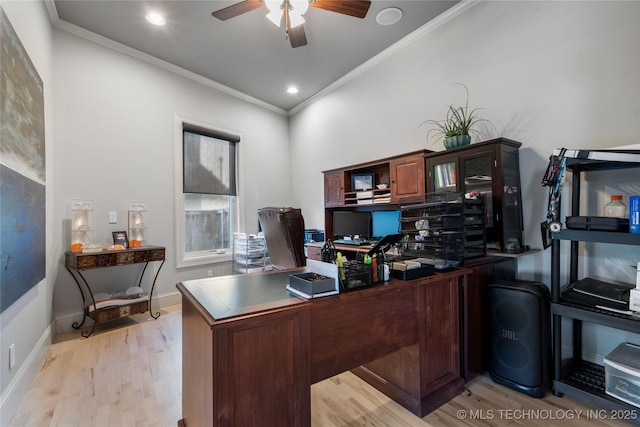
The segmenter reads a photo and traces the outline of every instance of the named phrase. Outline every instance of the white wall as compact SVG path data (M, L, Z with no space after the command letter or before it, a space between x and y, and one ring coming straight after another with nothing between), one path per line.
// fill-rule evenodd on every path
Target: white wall
M640 2L571 2L483 1L413 43L341 87L314 102L290 118L292 176L297 177L293 187L295 203L303 208L307 227L323 228L323 178L320 171L423 148L442 150L443 146L426 143L427 127L418 127L426 119L444 119L448 104L464 102L464 92L454 82L463 82L470 90L470 106L483 108L479 113L497 128L489 137L501 136L522 142L521 155L521 174L524 200L525 242L533 247L541 248L539 225L546 217L547 188L540 185L551 152L556 147L603 148L640 142ZM608 273L596 270L595 266L609 265L596 260L598 256L613 256L619 266L640 259L640 248L606 246L595 255L590 251L584 268L591 274ZM519 259L520 278L541 280L549 285L550 253L546 251ZM640 343L640 336L620 336L616 331L605 331L595 336L586 352L604 355L623 338ZM598 207L613 190L632 195L633 184L623 183L617 177L606 184L595 182L584 188L594 190ZM635 282L630 275L616 274L615 281ZM628 173L626 180L638 183L638 170ZM597 338L606 334L615 335L613 340Z
M138 59L63 31L54 30L55 135L56 149L54 156L57 186L55 194L54 225L60 237L56 245L55 260L63 266L63 252L69 248L70 230L70 204L72 199L89 199L94 201L94 241L104 244L112 243L111 231L127 229L127 211L129 201L144 201L148 204L147 240L150 244L165 246L167 259L158 278L154 296L176 295L176 283L186 279L206 277L210 267L176 270L174 200L174 119L176 115L230 130L242 136L240 152L240 177L246 215L241 228L247 232L257 232L257 209L266 205L290 205L287 117L231 96ZM76 285L66 270L61 268L56 279L54 310L60 329L67 329L69 324L80 317L82 302ZM139 271L139 266L90 271L86 274L96 292L116 283L124 289L132 283ZM213 267L214 275L231 273L230 262ZM108 224L108 211L118 212L118 224Z
M4 0L0 3L43 82L44 92L45 121L46 201L46 272L45 279L35 286L0 315L0 425L6 425L30 384L32 378L39 369L51 341L52 303L53 282L56 272L58 260L51 255L54 251L56 232L53 220L54 169L53 158L54 142L53 138L52 65L51 25L46 10L41 2L31 1L21 2ZM9 371L8 349L13 342L16 346L16 366Z
M173 201L173 120L175 113L242 133L246 232L257 230L256 210L263 205L293 205L303 208L307 227L323 228L323 170L423 148L442 149L424 141L427 129L418 125L426 119L442 119L448 103L464 101L456 82L464 82L470 89L472 107L483 107L482 114L496 126L495 135L522 141L521 168L525 205L526 243L540 247L538 224L545 218L546 189L539 185L551 150L557 147L607 147L640 142L640 2L481 2L333 92L311 104L288 120L284 117L100 45L52 28L41 1L2 1L2 5L44 82L47 155L47 278L0 316L0 389L2 393L2 425L6 424L50 341L50 323L54 319L66 324L77 318L82 305L75 285L62 266L69 239L70 201L77 198L94 200L97 240L107 243L113 230L125 228L128 201L144 200L149 206L149 242L167 247L167 261L161 272L156 293L171 296L178 281L206 275L206 269L175 269ZM586 273L601 274L593 265L623 266L640 257L636 249L589 248ZM586 352L601 355L622 339L640 342L640 337L597 328L585 341ZM632 192L637 178L622 175L613 183L595 178L586 186L597 194L594 206L600 206L611 191ZM549 253L525 256L518 265L522 277L549 281ZM8 344L16 342L18 366L7 372ZM132 271L111 271L91 277L101 287L110 276L124 276ZM107 225L107 211L118 211L118 225ZM595 262L603 254L614 260L609 263ZM624 274L616 274L615 280L628 281ZM223 265L215 273L228 271Z

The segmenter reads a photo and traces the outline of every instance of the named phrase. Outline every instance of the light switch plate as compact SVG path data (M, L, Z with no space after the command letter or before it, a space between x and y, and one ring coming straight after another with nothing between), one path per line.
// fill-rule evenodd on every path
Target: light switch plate
M110 211L109 214L109 223L112 224L116 224L117 222L117 212L113 211Z

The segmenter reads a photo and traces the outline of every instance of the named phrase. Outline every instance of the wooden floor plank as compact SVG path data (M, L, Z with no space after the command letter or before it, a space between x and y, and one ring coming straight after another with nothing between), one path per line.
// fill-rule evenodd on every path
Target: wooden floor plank
M160 317L153 321L146 313L99 326L93 336L86 340L77 333L58 335L49 350L44 362L21 403L9 427L175 427L181 418L181 309L179 305L163 309ZM608 412L598 413L607 417L592 417L595 409L568 397L559 398L549 394L544 399L535 399L494 383L486 376L481 376L468 383L466 391L422 419L417 417L349 372L339 375L312 385L312 427L374 426L379 427L484 427L521 426L566 427L627 426L632 424L612 420ZM585 416L590 409L592 418Z

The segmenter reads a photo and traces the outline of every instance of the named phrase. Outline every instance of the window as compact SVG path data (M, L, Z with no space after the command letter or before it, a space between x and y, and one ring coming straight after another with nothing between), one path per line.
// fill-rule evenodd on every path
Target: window
M232 234L238 229L239 207L239 196L237 186L238 152L240 137L213 127L178 118L176 125L176 178L177 258L177 267L184 267L231 260Z

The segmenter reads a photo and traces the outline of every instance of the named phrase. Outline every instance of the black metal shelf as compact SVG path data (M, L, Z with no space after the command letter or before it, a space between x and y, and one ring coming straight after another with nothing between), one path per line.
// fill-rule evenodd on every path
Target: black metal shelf
M640 318L632 316L626 314L618 313L594 307L582 306L562 302L562 303L551 303L552 314L559 315L598 324L609 327L636 333L640 332Z
M600 365L584 361L581 361L563 377L563 380L553 382L553 387L556 392L571 395L587 402L599 408L611 411L628 411L628 421L636 424L640 424L640 409L605 393L605 368ZM607 414L607 419L611 418L611 414ZM621 419L625 414L620 414Z
M567 167L572 170L579 172L586 171L602 171L619 169L636 168L640 167L640 150L610 149L581 149L577 150L571 149L564 155L567 155Z
M640 425L640 409L606 394L604 389L605 383L604 367L581 360L582 346L582 321L635 333L640 332L640 321L627 314L617 313L606 310L561 301L561 253L563 249L559 241L571 241L570 250L570 265L568 275L573 281L578 277L579 242L587 242L632 245L640 245L640 234L632 234L627 232L582 230L565 228L557 233L551 233L551 281L552 301L551 308L553 317L554 374L553 389L558 396L564 393L588 402L597 407L613 411L627 411L636 415L636 419L631 421ZM570 212L572 216L580 216L581 181L583 173L619 169L640 167L640 150L569 150L566 169L571 172ZM573 357L568 365L563 365L562 350L562 317L574 319L572 329Z
M593 231L569 229L564 229L559 232L551 234L552 239L559 240L580 241L587 242L610 243L615 244L640 245L640 234L636 234L623 232L601 231Z

